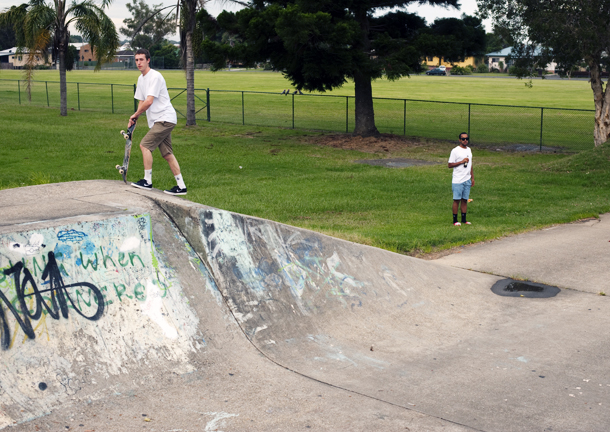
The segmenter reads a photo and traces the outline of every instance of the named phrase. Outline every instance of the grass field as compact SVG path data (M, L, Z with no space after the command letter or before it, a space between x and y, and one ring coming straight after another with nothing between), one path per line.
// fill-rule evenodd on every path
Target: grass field
M572 110L592 107L590 87L586 81L536 80L532 88L526 87L523 81L511 78L479 77L475 76L462 77L415 76L395 82L377 80L374 85L376 125L381 132L438 139L453 139L457 130L469 130L473 139L480 143L513 143L563 147L574 150L590 148L593 141L593 113ZM290 86L280 73L244 71L211 73L198 70L196 77L196 107L198 120L208 120L206 88L210 88L210 121L231 123L347 132L354 129L354 98L352 82L326 95L282 96L280 91ZM138 71L73 71L68 76L68 103L71 110L96 110L125 115L133 112L133 86L138 76ZM57 107L60 103L57 71L37 71L32 91L32 105ZM20 71L1 71L0 80L0 103L28 104L22 83L7 80L21 77ZM183 119L186 112L185 80L182 71L164 71L174 105ZM548 108L543 111L539 108L472 105L466 104L505 104ZM437 102L414 101L410 99L420 99Z
M469 218L474 225L460 228L451 226L451 173L445 165L453 143L440 141L425 141L407 145L390 156L416 158L435 162L439 165L392 169L353 163L353 160L386 157L313 144L318 133L305 130L205 123L189 129L180 120L172 138L189 191L188 199L211 206L270 219L314 230L346 239L405 253L428 252L597 215L610 210L610 199L607 193L610 182L610 147L606 146L574 155L505 153L474 148L476 184L472 191ZM117 131L125 127L127 117L90 111L71 112L67 117L59 117L57 109L0 104L0 115L3 120L3 135L0 153L3 163L0 169L0 188L90 179L119 179L114 166L122 160L124 141ZM153 176L154 187L161 189L173 186L174 180L165 162L156 154ZM137 181L142 175L141 153L133 151L129 181ZM139 142L147 128L136 129L135 143Z
M584 109L594 109L592 92L589 83L585 80L534 80L532 89L524 85L526 81L503 77L457 76L451 77L416 75L394 82L383 79L373 82L373 96L383 98L400 98L453 102ZM283 89L290 88L290 84L280 72L246 71L223 72L195 71L195 86L199 89L275 92L280 93ZM109 71L96 72L90 71L70 71L66 78L70 82L117 84L132 85L136 83L139 72L135 70L131 71ZM169 87L186 88L186 81L184 72L177 70L167 70L162 72ZM35 80L42 81L59 81L59 72L52 70L36 71ZM353 82L348 82L342 87L326 94L346 96L354 96ZM13 70L1 70L0 79L21 79L23 75L21 71Z

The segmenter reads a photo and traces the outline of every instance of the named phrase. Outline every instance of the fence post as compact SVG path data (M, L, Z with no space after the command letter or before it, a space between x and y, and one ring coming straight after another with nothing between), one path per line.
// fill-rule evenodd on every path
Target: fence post
M245 112L244 95L244 91L241 92L242 106L242 125L245 125Z
M136 84L133 85L134 93L134 112L136 112L138 107L137 100L135 98L136 88L137 88Z
M80 91L79 86L80 88L79 84L81 83L77 82L77 92L78 108L79 112L80 110Z
M468 107L468 135L470 138L471 132L471 105L469 102Z
M210 92L209 88L207 88L206 93L206 97L207 115L207 121L209 122L211 121L210 112Z
M18 90L19 100L19 104L21 104L21 100L20 87L20 80L16 80L18 81Z
M404 114L403 131L403 135L406 135L406 100L407 99L403 100L404 104Z
M113 84L111 84L111 102L112 112L114 115L114 105L113 88Z
M541 115L540 132L540 151L542 151L543 132L543 116L544 108L541 108Z
M345 96L345 133L348 133L349 129L349 96Z
M292 95L292 129L296 128L295 127L295 123L294 108L294 92Z
M50 106L49 103L48 85L48 81L45 81L46 93L47 99L47 103L48 107Z

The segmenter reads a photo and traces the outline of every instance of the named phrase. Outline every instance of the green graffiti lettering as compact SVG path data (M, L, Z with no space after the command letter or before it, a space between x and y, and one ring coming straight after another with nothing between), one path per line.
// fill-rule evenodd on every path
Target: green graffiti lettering
M125 253L123 252L119 252L119 265L123 266L121 267L126 267L129 263L129 261L125 260L127 261L123 262L123 259L125 259Z
M162 291L162 296L160 297L165 298L167 295L167 290L168 292L170 286L168 285L163 281L159 278L159 274L157 272L157 278L158 279L154 280L155 285Z
M117 295L119 301L122 301L122 297L123 295L129 299L133 299L133 297L124 293L127 291L127 287L123 284L114 284L114 288Z
M116 265L112 258L111 259L110 255L105 255L101 246L100 247L100 251L103 258L103 262L104 268L108 268L106 264L109 259L111 261L113 266L116 268Z
M94 271L97 271L98 264L98 260L96 252L94 255L95 257L95 262L91 261L88 257L87 259L87 263L85 265L85 263L82 252L80 254L80 259L82 267L85 269L90 265Z
M129 256L130 260L132 266L134 266L134 258L137 258L140 262L143 268L144 266L144 264L140 257L135 253L131 252L129 252Z
M38 277L38 272L40 271L41 275L44 270L43 269L46 265L45 258L44 254L42 257L44 265L41 267L38 262L35 256L32 260L32 265L34 272L34 276Z
M88 301L86 300L85 299L80 289L76 289L76 297L78 305L79 310L82 310L81 303L81 298L83 302L83 303L87 305L87 307L91 307L92 302L92 298L91 294L92 294L91 290L87 290L88 296Z
M107 287L105 286L100 288L100 292L101 292L104 299L104 303L107 305L109 305L113 303L113 301L108 299L106 294L107 292Z
M146 300L146 290L144 286L140 283L138 283L134 288L134 294L137 300L144 301Z
M63 263L59 265L59 267L60 273L64 276L68 277L70 276L65 268L64 264Z

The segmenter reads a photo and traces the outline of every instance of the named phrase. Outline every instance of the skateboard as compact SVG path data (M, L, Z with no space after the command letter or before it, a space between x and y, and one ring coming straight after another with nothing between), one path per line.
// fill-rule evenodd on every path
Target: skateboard
M116 168L122 176L124 182L127 184L126 179L129 163L132 144L132 136L136 126L136 121L132 126L127 129L127 131L123 130L120 131L126 141L125 146L125 150L123 162L123 165L116 165L115 169Z

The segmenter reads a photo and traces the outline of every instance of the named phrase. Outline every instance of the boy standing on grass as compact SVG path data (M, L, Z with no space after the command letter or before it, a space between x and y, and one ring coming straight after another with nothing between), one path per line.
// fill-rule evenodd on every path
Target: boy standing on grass
M171 142L171 133L177 122L177 116L170 99L164 78L159 72L150 68L150 52L145 49L138 49L135 55L135 63L141 74L138 79L136 91L134 96L139 102L138 109L129 119L128 127L134 124L140 115L145 112L150 130L140 142L140 148L142 152L145 173L144 178L130 185L143 189L152 189L152 172L153 158L152 153L157 147L168 163L178 185L164 192L173 195L187 195L187 189L183 180L178 162L173 153Z
M451 152L448 164L448 168L453 169L452 187L453 195L453 225L458 226L462 224L472 224L466 220L467 207L470 189L475 183L473 172L472 153L470 148L468 148L469 139L468 134L463 132L459 134L459 146L455 147ZM457 219L457 210L461 203L461 224Z

